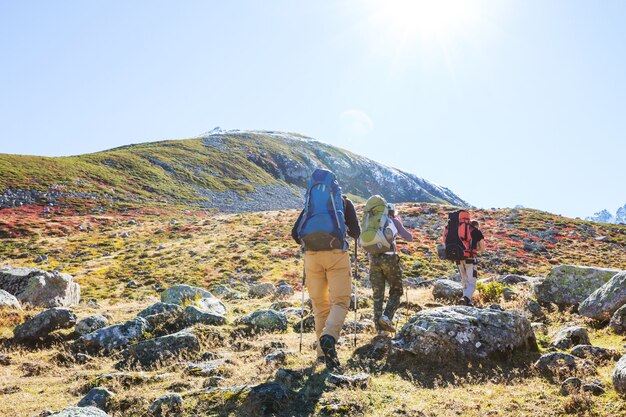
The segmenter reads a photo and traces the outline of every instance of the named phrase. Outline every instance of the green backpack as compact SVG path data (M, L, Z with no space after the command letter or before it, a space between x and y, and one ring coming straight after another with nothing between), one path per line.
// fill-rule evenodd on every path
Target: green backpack
M360 244L367 253L374 254L381 254L387 252L393 251L393 241L396 233L396 229L388 215L388 211L387 204L384 198L378 195L374 195L367 200L364 210L363 218L361 224Z

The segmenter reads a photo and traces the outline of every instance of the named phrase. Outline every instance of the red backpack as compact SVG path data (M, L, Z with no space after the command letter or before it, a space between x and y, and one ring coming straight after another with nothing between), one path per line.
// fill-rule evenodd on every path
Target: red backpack
M445 229L443 239L445 246L445 251L446 259L455 261L459 261L476 257L476 251L471 249L471 234L474 229L470 222L470 216L468 212L464 210L459 210L448 214L448 224Z

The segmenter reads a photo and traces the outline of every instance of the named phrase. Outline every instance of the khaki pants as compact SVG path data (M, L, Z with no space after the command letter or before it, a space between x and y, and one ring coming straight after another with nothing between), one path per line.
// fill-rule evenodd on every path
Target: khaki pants
M352 289L351 284L351 268L349 255L347 251L339 250L329 251L306 251L304 255L306 278L305 284L312 301L313 310L317 340L323 335L332 335L337 341L350 306ZM323 355L318 343L317 351L318 357Z
M463 295L471 300L477 284L477 280L474 276L474 264L468 264L464 261L459 261L459 269L461 277L461 283L463 287Z

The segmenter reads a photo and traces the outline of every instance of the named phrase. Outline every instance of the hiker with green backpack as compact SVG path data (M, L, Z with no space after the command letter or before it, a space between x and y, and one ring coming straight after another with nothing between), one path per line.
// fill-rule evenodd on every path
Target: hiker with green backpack
M350 306L352 292L351 265L348 251L349 247L346 234L355 239L359 238L360 230L354 205L347 197L343 196L335 175L328 170L316 169L311 176L305 195L305 206L291 230L293 239L302 246L304 253L304 271L303 280L311 298L317 339L317 349L318 361L323 360L329 370L342 372L336 350L336 345Z
M401 266L395 240L398 235L406 241L413 241L412 235L404 227L400 219L395 216L395 205L386 202L383 197L376 195L368 199L365 206L361 227L363 231L360 240L360 244L369 255L370 263L370 280L373 292L375 326L379 336L386 336L391 332L397 332L392 321L396 311L398 309L403 291ZM386 283L389 285L389 298L383 310Z

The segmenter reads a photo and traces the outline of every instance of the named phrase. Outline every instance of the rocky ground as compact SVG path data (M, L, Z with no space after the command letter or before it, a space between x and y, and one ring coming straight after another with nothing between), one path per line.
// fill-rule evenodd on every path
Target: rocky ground
M358 313L351 312L338 350L345 375L331 375L315 362L308 302L305 306L304 344L299 352L300 295L299 254L287 237L294 212L217 216L194 213L132 212L113 215L75 215L22 211L20 216L4 209L4 232L13 236L2 243L0 273L0 416L62 415L125 416L162 415L269 415L552 416L569 415L614 416L626 414L626 368L624 331L626 320L624 229L565 219L528 210L478 212L484 229L491 231L490 251L485 256L475 308L454 306L460 285L452 267L431 256L444 209L433 205L409 205L400 208L418 241L402 247L407 295L396 319L399 331L394 338L375 337L371 320L371 295L363 259L359 259ZM567 263L590 265L594 268L563 265Z

